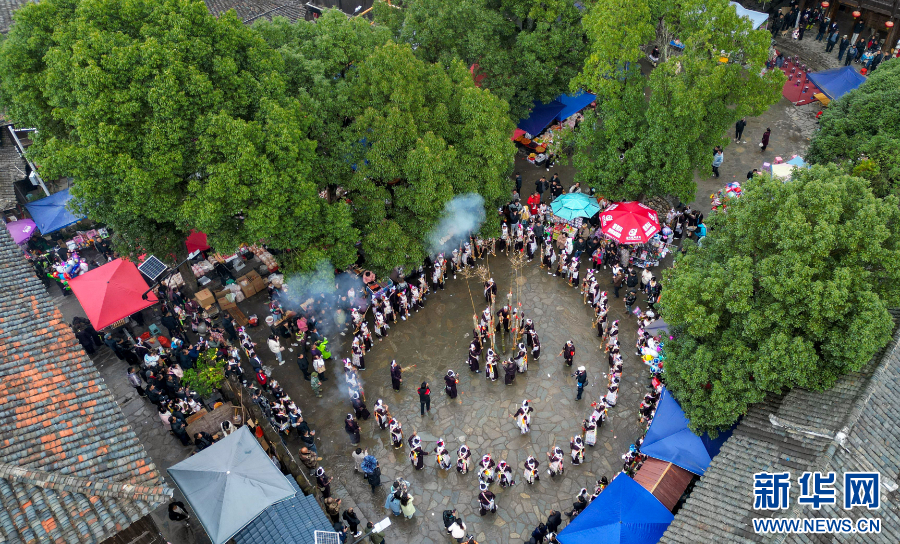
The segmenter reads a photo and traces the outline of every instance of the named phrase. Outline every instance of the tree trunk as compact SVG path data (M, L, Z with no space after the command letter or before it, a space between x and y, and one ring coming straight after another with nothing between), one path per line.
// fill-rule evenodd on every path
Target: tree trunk
M189 290L188 296L195 294L199 289L197 279L194 274L190 262L186 261L179 267L185 287Z

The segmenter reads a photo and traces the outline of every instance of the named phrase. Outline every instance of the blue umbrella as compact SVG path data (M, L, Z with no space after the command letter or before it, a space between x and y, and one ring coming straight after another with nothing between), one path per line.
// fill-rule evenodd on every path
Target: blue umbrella
M551 207L553 214L563 219L571 221L578 217L587 218L591 217L600 211L600 207L596 199L585 194L581 193L571 193L560 196L551 203Z
M366 455L361 464L361 470L366 474L373 473L377 465L377 461L375 457L371 455Z

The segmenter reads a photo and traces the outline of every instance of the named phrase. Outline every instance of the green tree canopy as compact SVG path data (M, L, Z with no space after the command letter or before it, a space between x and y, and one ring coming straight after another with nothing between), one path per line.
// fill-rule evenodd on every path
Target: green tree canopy
M796 387L818 390L832 387L841 375L860 368L890 340L893 324L887 308L900 303L900 212L896 198L877 199L863 179L847 175L834 165L798 171L790 183L763 177L746 186L742 197L729 203L727 214L715 214L707 222L709 230L700 247L693 247L665 274L662 306L676 337L666 344L666 384L677 397L695 430L725 429L768 393Z
M900 74L900 61L893 59L880 64L863 85L830 104L821 117L819 130L815 134L807 153L807 158L811 163L824 164L832 162L848 164L855 174L869 180L876 196L884 196L892 193L896 194L900 183L900 163L897 159L897 152L900 147Z
M476 75L484 76L481 84L509 103L511 118L515 120L525 116L536 100L547 102L566 90L582 65L586 54L585 36L581 23L582 13L570 0L404 0L402 9L392 8L385 2L375 3L376 22L389 26L397 42L413 44L417 57L428 62L438 62L447 65L460 58L468 68L477 63L480 68Z
M80 209L93 219L108 223L118 235L117 248L130 252L153 252L163 257L185 248L182 243L191 227L207 232L211 244L222 249L234 249L239 243L263 240L275 248L296 249L293 267L309 270L324 257L344 267L355 259L353 245L359 236L351 226L349 206L320 199L311 171L316 155L316 142L308 136L316 120L300 99L287 96L282 57L231 12L215 19L202 2L191 0L81 0L51 0L24 6L16 14L9 38L0 47L0 66L3 70L1 100L18 122L40 128L31 152L48 177L68 175L76 179L73 191Z
M315 170L325 184L340 185L351 203L354 224L361 230L367 266L383 274L399 265L409 270L419 266L427 253L429 230L437 223L446 203L456 195L476 192L484 198L488 221L485 230L498 229L496 209L506 194L505 183L516 150L508 138L514 127L506 115L507 103L489 92L476 87L467 68L457 60L446 65L418 60L408 44L394 44L384 29L330 10L316 24L279 20L253 26L285 58L285 75L291 90L301 95L322 118L309 130L320 146Z
M726 133L740 117L760 114L779 99L784 75L778 70L762 74L771 36L765 31L754 31L749 20L738 16L727 0L598 0L583 21L589 41L589 53L580 76L576 77L571 88L582 87L598 94L598 108L587 113L573 140L578 178L614 200L637 199L644 195L674 195L685 201L693 200L695 188L693 177L695 169L710 172L712 146L727 143ZM656 44L662 53L658 67L651 69L643 60ZM666 45L676 37L685 45L681 51ZM731 59L728 63L719 62L722 51Z

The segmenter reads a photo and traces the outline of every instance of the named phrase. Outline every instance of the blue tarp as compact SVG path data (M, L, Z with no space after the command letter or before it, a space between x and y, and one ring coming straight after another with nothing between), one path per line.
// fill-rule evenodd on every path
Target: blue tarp
M641 448L641 452L651 457L664 461L670 462L697 475L702 475L711 463L711 457L700 437L693 433L688 427L688 421L679 405L668 390L664 388L653 420L648 430Z
M752 21L753 28L757 29L768 21L769 17L767 13L754 11L745 8L736 2L730 2L735 8L738 16L746 17Z
M719 433L715 439L711 438L708 433L705 433L700 437L711 459L715 457L720 452L721 448L732 434L738 423L735 423L731 428L726 431Z
M787 161L786 160L787 164L790 164L799 167L799 168L808 167L806 162L798 155L791 159Z
M543 104L536 101L528 118L520 120L518 127L528 133L534 136L539 134L556 119L558 118L559 114L566 106L557 100L555 100L548 104Z
M558 540L563 544L654 544L658 542L675 516L651 493L624 473L619 473L602 493L558 535Z
M814 83L829 99L834 100L855 89L867 80L867 79L850 66L845 66L838 68L810 73L808 75L808 79Z
M66 205L72 197L71 196L68 189L50 195L50 196L25 205L40 232L44 235L51 233L66 227L84 219L84 216L79 216L71 213L66 207Z
M596 95L582 91L577 94L572 96L566 95L561 95L555 99L565 105L563 110L559 113L558 118L563 120L579 112L596 100Z

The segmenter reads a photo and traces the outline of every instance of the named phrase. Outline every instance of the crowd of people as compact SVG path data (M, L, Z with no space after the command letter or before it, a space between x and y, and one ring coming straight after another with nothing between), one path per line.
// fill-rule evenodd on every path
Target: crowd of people
M543 192L560 193L563 186L556 175L545 187L542 182L524 207L516 194L502 210L502 234L494 240L473 236L456 248L426 260L420 268L364 302L363 296L348 292L347 320L340 331L350 338L342 374L352 412L343 420L351 445L361 442L361 425L373 415L378 429L386 431L394 448L407 448L412 470L422 470L432 454L439 471L455 470L462 475L477 471L475 500L482 516L498 512L494 484L503 489L519 485L513 466L485 451L478 455L465 443L452 445L442 438L428 446L415 432L405 437L402 424L383 400L377 398L370 414L360 373L366 371L366 355L399 323L410 318L425 305L428 294L444 289L446 281L490 255L520 253L582 293L583 301L593 307L598 337L610 359L605 393L590 403L590 411L565 449L553 444L547 454L546 474L553 478L564 475L567 457L572 466L584 464L587 448L593 447L610 408L616 407L623 366L617 321L608 320L610 288L617 299L624 286L626 310L630 312L641 292L648 308L637 317L643 323L652 322L662 286L652 272L634 265L631 247L604 238L588 219L572 232L555 228L551 209L541 198ZM303 417L299 407L272 376L247 328L237 326L226 311L216 320L177 289L167 289L161 323L169 337L145 338L100 337L83 323L75 324L81 340L103 343L129 364L128 383L154 404L177 438L199 451L213 444L214 438L205 433L187 437L187 417L203 408L202 398L180 382L183 372L201 362L223 362L227 378L243 383L271 425L285 436L295 433L303 440L297 458L315 479L326 510L342 539L362 533L360 520L351 509L341 510L340 500L331 494L332 478L320 464L315 433ZM486 379L514 387L541 355L542 342L534 320L524 314L521 304L497 304L497 284L490 278L482 285L486 308L476 319L466 361L472 373L484 373ZM285 343L300 347L296 363L316 395L321 396L322 382L328 379L324 363L331 358L325 338L317 332L319 321L331 320L341 311L324 298L299 308L292 304L286 288L270 281L267 349L277 363L284 364ZM605 476L577 494L570 510L554 511L533 532L531 542L554 542L564 516L575 517L608 485ZM673 243L702 224L702 214L688 209L672 210L662 233L665 243ZM386 495L385 508L397 516L414 517L416 501L406 480L397 478ZM559 353L565 365L574 369L576 400L581 400L589 380L586 365L577 365L574 341L569 340ZM352 454L360 471L366 458L371 458L362 474L374 493L381 484L379 463L358 446ZM522 435L529 434L536 411L530 400L524 400L510 417ZM459 542L476 542L456 513L445 519L446 529ZM527 486L540 480L541 462L531 454L519 469ZM443 376L444 393L451 399L457 398L459 378L452 369ZM389 377L394 391L403 391L403 367L392 360ZM422 415L430 411L431 387L426 380L417 389ZM601 270L610 270L610 287L604 289ZM369 540L381 544L385 535L370 531ZM253 369L254 376L245 376L244 363ZM222 428L223 436L234 430Z
M814 40L824 42L824 53L832 53L836 46L838 50L837 60L846 66L852 63L860 64L870 72L874 71L883 61L895 56L900 56L900 41L887 52L885 42L874 32L867 38L862 36L867 26L862 17L855 19L848 31L845 27L843 34L836 20L827 17L825 11L817 7L811 8L807 6L803 11L793 2L787 14L779 12L773 17L770 28L773 36L786 36L789 32L794 40L803 40L806 32L817 31ZM780 68L784 60L783 55L780 60L776 59L775 63Z

